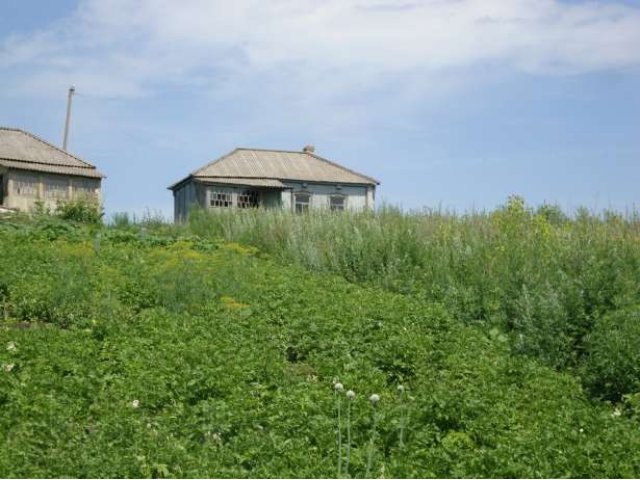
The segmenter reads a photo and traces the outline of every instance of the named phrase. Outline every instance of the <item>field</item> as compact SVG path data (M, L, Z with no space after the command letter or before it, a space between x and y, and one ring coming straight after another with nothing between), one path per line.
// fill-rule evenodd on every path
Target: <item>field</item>
M0 230L0 477L636 477L640 476L640 225L637 215L579 213L570 219L555 207L530 208L514 197L497 211L460 216L441 212L402 213L388 208L377 214L319 214L295 216L279 212L195 213L187 226L172 226L150 219L136 223L121 215L107 228L48 217L1 219Z

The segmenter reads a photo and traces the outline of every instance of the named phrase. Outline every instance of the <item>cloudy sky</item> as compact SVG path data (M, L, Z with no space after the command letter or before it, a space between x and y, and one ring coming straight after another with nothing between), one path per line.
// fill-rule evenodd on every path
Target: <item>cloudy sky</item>
M72 152L95 164L109 176L104 185L107 212L172 212L172 197L166 186L238 146L291 149L314 143L319 154L381 180L379 199L408 208L439 207L461 211L496 207L511 194L521 194L531 203L556 202L569 209L581 205L594 209L640 207L640 0L235 0L4 0L0 23L0 125L24 128L57 144L61 144L67 89L72 83L76 89L69 145Z

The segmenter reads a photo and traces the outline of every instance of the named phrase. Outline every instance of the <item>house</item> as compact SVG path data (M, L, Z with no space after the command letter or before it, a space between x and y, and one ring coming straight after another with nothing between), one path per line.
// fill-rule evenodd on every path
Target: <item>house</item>
M174 192L174 213L176 222L184 221L192 204L208 208L246 208L259 207L282 208L297 212L313 209L349 210L356 211L374 208L377 180L344 167L317 155L313 146L307 146L301 151L274 150L239 148L197 170L168 188Z
M44 207L53 209L58 202L80 199L89 199L101 204L101 180L105 177L94 166L45 141L30 133L19 129L0 127L0 207L24 211L32 210L40 201Z

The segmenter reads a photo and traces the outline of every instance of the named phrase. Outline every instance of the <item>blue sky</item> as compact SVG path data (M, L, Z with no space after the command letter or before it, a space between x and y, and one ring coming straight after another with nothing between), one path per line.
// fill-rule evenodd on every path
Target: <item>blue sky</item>
M172 215L172 197L166 186L237 146L294 149L314 143L317 153L382 181L378 199L407 208L440 207L462 211L494 208L512 194L521 194L532 204L556 202L568 209L577 207L626 209L640 206L640 1L468 0L240 0L233 2L214 0L41 0L5 0L0 18L0 125L24 128L55 143L61 144L67 88L76 86L69 149L107 173L104 189L106 213L151 211Z

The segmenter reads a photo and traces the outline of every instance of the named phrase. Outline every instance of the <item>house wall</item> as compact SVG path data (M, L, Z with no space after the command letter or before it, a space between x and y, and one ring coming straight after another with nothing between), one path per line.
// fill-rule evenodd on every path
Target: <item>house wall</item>
M270 189L255 187L226 185L202 185L204 193L204 202L198 202L208 207L211 206L211 194L213 190L220 193L228 193L231 197L231 201L234 206L238 206L238 196L247 190L258 191L258 203L260 207L267 208L278 208L281 204L281 197L279 189Z
M8 184L7 168L0 166L0 206L5 206L4 201L7 194Z
M292 192L290 188L281 191L281 195L280 203L283 209L286 210L292 210L292 204L293 206L292 199Z
M283 208L288 209L293 209L294 205L294 196L296 192L303 192L311 194L311 202L310 207L314 209L328 209L330 206L330 198L334 195L340 195L345 197L345 209L352 211L360 211L374 208L373 193L375 187L346 185L324 184L317 184L297 182L285 182L288 189L282 193L282 200Z
M266 208L282 208L290 211L294 210L294 196L296 192L303 192L311 194L311 202L310 207L314 209L329 209L331 196L340 195L345 197L345 210L360 211L367 209L373 209L375 186L362 186L306 183L300 182L285 182L285 190L271 189L257 189L260 193L260 206ZM228 193L231 197L233 205L237 205L237 195L249 187L228 185L227 184L215 185L203 184L189 180L174 191L174 222L179 223L186 221L189 209L194 205L198 205L204 208L210 208L212 189L220 193Z
M190 180L174 191L174 220L177 224L186 221L190 207L195 204L199 204L204 206L204 201L198 201L196 190L196 184Z
M60 201L68 201L83 198L92 198L101 204L102 200L101 193L101 179L41 173L8 169L0 173L4 180L4 197L3 206L23 211L30 211L35 208L37 202L41 202L44 208L54 210Z
M261 197L261 203L263 207L268 208L277 208L281 206L282 202L282 197L281 190L263 190Z

